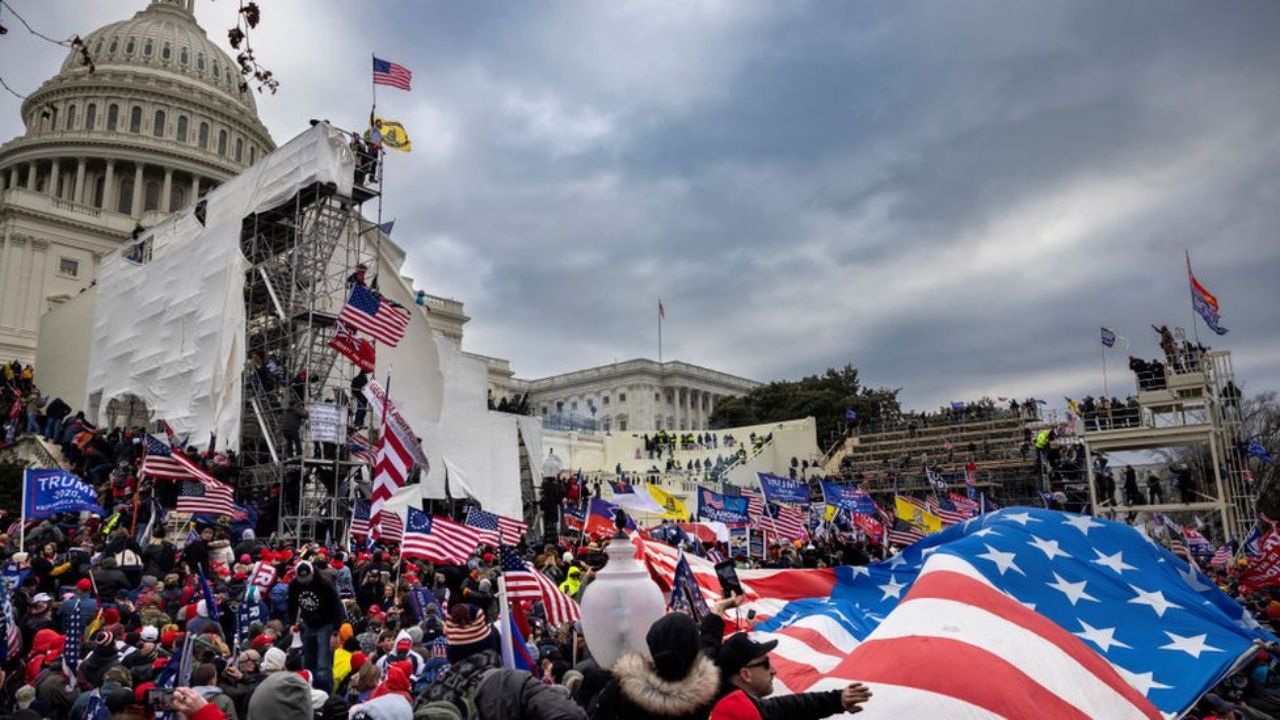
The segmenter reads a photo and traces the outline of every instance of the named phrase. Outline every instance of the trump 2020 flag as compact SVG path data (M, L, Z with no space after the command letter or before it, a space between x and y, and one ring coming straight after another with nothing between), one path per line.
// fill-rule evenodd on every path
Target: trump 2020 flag
M55 514L67 512L89 512L102 516L107 514L103 508L97 504L97 493L92 487L73 474L59 469L24 470L24 517L29 520L49 517Z
M761 635L785 640L774 653L779 683L792 691L806 691L831 674L841 661L902 603L921 575L925 560L944 556L971 566L979 579L1074 636L1116 669L1120 676L1165 715L1177 717L1257 650L1254 640L1274 642L1275 637L1259 628L1250 614L1193 567L1150 541L1128 525L1053 510L1012 508L974 518L919 541L891 559L868 566L836 568L835 587L823 596L789 602L756 628ZM1020 642L1018 633L1005 633L993 625L982 642L989 651ZM900 636L914 625L900 620L893 627ZM1007 691L1033 688L1021 682ZM1120 717L1082 713L1078 717ZM1066 717L1045 712L1038 717Z
M808 485L804 482L768 473L757 473L758 479L762 493L766 502L799 505L807 505L809 501Z

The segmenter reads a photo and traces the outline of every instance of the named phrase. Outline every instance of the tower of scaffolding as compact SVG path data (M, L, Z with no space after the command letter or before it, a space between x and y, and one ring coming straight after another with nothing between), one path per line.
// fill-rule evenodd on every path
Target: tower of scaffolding
M1242 450L1242 420L1239 391L1235 382L1230 352L1189 350L1168 358L1168 365L1136 374L1136 407L1086 420L1083 438L1089 475L1089 490L1095 515L1144 511L1165 513L1188 512L1212 513L1219 516L1226 539L1244 537L1256 519L1256 493L1250 484L1245 454ZM1156 504L1116 504L1116 498L1099 497L1098 468L1093 459L1100 453L1155 450L1180 447L1196 449L1203 461L1198 463L1200 480L1194 500L1184 503L1171 496Z
M244 296L247 311L241 445L242 488L257 501L261 512L275 519L275 531L281 538L340 538L349 519L364 464L350 458L350 383L357 369L329 345L338 329L337 318L350 293L352 272L361 264L376 268L378 226L361 218L361 205L379 196L378 186L355 186L350 196L340 195L332 184L317 184L306 187L280 205L244 219L241 234L242 251L252 266L245 277ZM323 443L311 441L320 424L330 432Z

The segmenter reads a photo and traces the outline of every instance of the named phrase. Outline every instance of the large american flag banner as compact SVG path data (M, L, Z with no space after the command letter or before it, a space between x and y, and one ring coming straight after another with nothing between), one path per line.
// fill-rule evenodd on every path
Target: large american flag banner
M485 511L478 507L472 506L468 508L465 524L479 532L483 542L496 547L501 544L517 542L527 534L527 525L523 522Z
M927 560L908 593L891 613L846 657L828 671L809 690L839 690L851 682L868 683L875 697L863 707L866 718L938 717L953 718L1103 718L1118 720L1162 719L1160 711L1081 638L1000 591L966 559L938 553Z
M374 292L360 285L354 285L348 302L339 313L338 321L392 347L396 346L403 337L409 321L409 315Z
M184 479L181 483L176 508L178 512L197 514L208 514L226 516L233 516L237 512L234 505L233 492L230 487L217 481L205 482Z
M1011 508L977 517L929 536L888 560L867 566L835 568L832 588L774 608L756 628L761 639L780 638L776 657L777 684L792 692L806 691L831 678L847 682L855 663L843 664L850 653L879 627L892 617L922 575L926 561L941 557L967 564L984 582L1083 642L1167 717L1181 716L1206 692L1257 651L1254 641L1274 642L1274 636L1260 629L1251 615L1195 568L1126 525L1086 516L1033 508ZM980 602L973 597L953 594L940 600L953 610L907 611L905 620L888 626L890 638L934 633L974 639L978 649L954 653L938 639L927 654L896 654L905 670L921 663L945 663L936 674L962 673L979 660L956 660L980 651L998 655L1021 652L1031 642L1008 612L975 630L971 607ZM1075 714L1031 713L1035 717L1127 717L1080 706L1066 686L1096 687L1098 672L1092 677L1029 662L1010 662L1023 673L985 684L1012 693L1043 693L1038 688L1052 682L1056 697L1044 696L1045 707L1077 706ZM971 702L974 682L957 682L945 692L952 702ZM893 680L885 677L870 681L877 698L894 694ZM1035 657L1048 660L1047 640L1036 640L1046 652ZM936 586L925 585L928 597L941 594ZM932 716L958 717L944 707ZM1051 632L1043 627L1035 633L1046 639ZM950 629L933 627L939 621L949 622Z
M504 575L508 598L513 601L526 600L543 603L548 621L554 626L580 619L580 608L574 600L560 591L552 581L521 558L513 548L504 545L499 548L499 553L502 571Z
M363 498L357 498L354 503L352 519L350 525L350 534L357 539L362 540L366 539L369 535L371 530L370 521L370 501Z
M481 543L480 533L475 529L439 516L433 517L416 508L408 507L401 554L405 558L416 557L439 563L464 564Z

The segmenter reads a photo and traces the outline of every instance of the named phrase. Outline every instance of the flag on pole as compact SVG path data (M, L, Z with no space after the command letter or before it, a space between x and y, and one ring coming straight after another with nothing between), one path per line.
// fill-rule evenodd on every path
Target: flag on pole
M575 601L557 588L554 582L536 570L519 556L513 548L504 545L499 548L499 557L503 574L505 578L508 597L513 602L524 600L543 603L548 623L557 626L567 622L572 622L580 619L580 609Z
M362 541L370 535L370 504L369 500L361 498L357 498L354 504L352 520L350 526L350 532L352 536Z
M208 618L215 623L220 623L220 611L212 590L202 569L197 568L201 594L206 606L206 613Z
M659 298L658 305L658 314L660 319L665 319L665 310L662 302Z
M403 152L411 152L411 141L402 123L398 121L381 118L375 118L381 123L382 141L382 147Z
M373 84L378 85L386 85L407 91L411 91L412 72L398 64L375 57L373 59Z
M142 472L155 478L178 480L196 480L207 483L217 482L214 478L182 452L174 449L151 435L147 435L145 443L146 454L142 464Z
M517 542L527 534L527 525L523 522L485 511L475 506L470 506L465 520L465 524L481 533L482 542L497 547L503 541L510 543Z
M1228 329L1220 325L1219 306L1217 299L1200 284L1193 273L1188 250L1186 256L1187 269L1193 308L1203 319L1208 327L1219 336L1227 333Z
M396 220L394 219L387 222L383 223L378 226L379 231L383 234L389 237L391 234L395 224Z
M1214 554L1210 562L1210 565L1216 567L1221 567L1227 565L1233 556L1228 546L1225 545L1218 548Z
M356 335L345 323L340 322L336 323L334 336L328 343L329 347L333 349L348 359L359 368L366 372L373 372L376 362L376 349L369 341Z
M1102 326L1101 331L1101 341L1104 346L1109 348L1113 347L1116 341L1116 336L1115 332L1108 328Z
M357 284L353 286L349 300L339 313L337 320L394 348L403 337L410 317L399 308L371 290Z
M382 539L381 535L383 506L404 484L413 464L411 457L397 434L384 426L378 442L374 470L370 517L375 539Z
M408 507L401 555L406 558L415 557L438 563L464 564L482 541L478 530L439 516L432 517L425 512L413 507Z
M709 612L709 608L686 557L682 552L674 570L670 603L668 608L673 612L679 612L690 616L696 621L701 621Z
M191 480L183 480L180 485L176 511L194 515L205 514L230 517L237 513L234 502L232 488L217 481L207 482Z

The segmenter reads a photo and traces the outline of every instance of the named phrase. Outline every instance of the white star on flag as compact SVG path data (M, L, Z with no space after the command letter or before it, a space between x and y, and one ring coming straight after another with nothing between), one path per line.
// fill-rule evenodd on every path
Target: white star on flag
M877 586L885 593L881 600L887 600L889 597L900 598L903 590L909 586L905 584L898 583L897 579L891 575L889 583Z
M1053 575L1056 581L1055 583L1048 583L1048 586L1063 593L1074 607L1081 599L1097 602L1097 598L1089 595L1086 591L1087 581L1082 580L1076 583L1072 583L1067 581L1055 572Z
M1072 555L1060 550L1058 541L1054 540L1046 540L1033 535L1031 545L1045 553L1048 560L1052 561L1056 557L1063 557L1071 559Z
M1042 522L1038 519L1032 518L1030 514L1026 512L1019 513L1008 513L1003 516L1004 520L1015 522L1025 527L1030 522Z
M1112 646L1131 649L1131 646L1114 639L1115 628L1095 628L1082 620L1078 621L1084 630L1074 634L1097 645L1103 653L1108 652Z
M1222 652L1222 649L1207 645L1207 634L1184 637L1164 630L1164 634L1170 638L1171 642L1159 649L1183 651L1195 658L1199 659L1201 652Z
M1094 551L1097 557L1092 563L1109 568L1118 574L1122 574L1124 570L1136 570L1137 568L1124 562L1122 556L1124 551L1119 551L1110 556L1103 553L1095 548Z
M1090 528L1103 527L1101 523L1094 521L1091 517L1082 515L1072 515L1065 519L1063 523L1073 527L1086 536L1088 536Z
M1140 604L1149 605L1156 613L1159 617L1163 618L1165 612L1170 608L1182 609L1182 607L1168 600L1164 596L1163 591L1158 590L1151 592L1145 591L1131 584L1129 586L1138 596L1128 601L1131 604Z
M1020 574L1025 575L1025 573L1018 567L1014 561L1016 554L1012 552L1000 552L990 545L986 545L987 552L985 553L976 555L976 557L988 560L994 563L997 567L1002 577L1008 569L1012 569Z
M1117 665L1112 665L1123 679L1145 696L1149 696L1152 689L1169 689L1171 686L1154 681L1154 672L1136 673L1131 672Z

